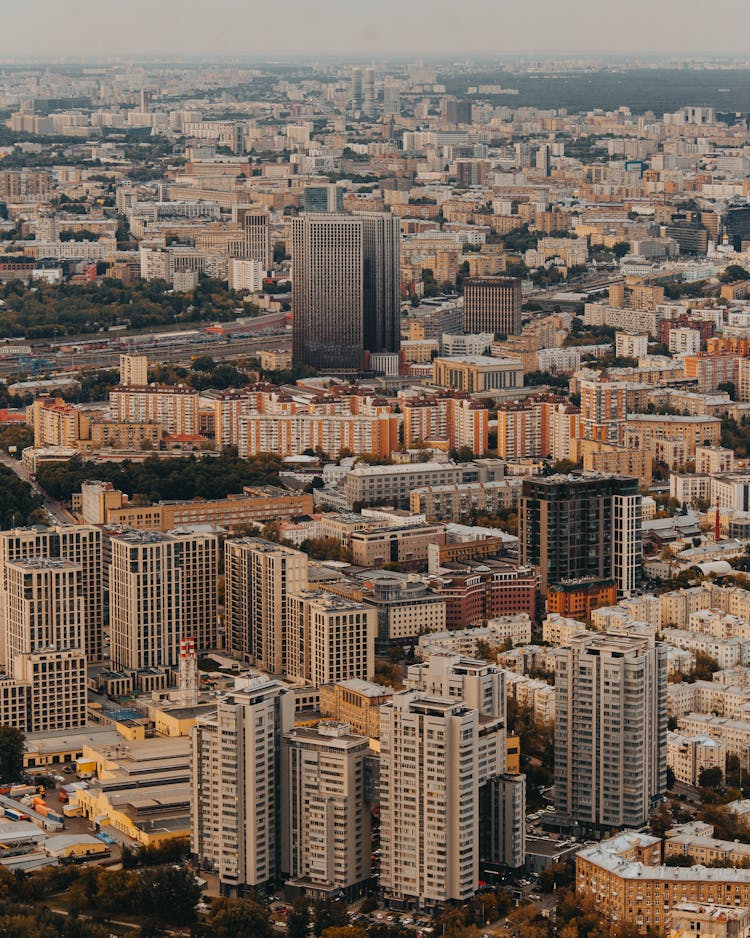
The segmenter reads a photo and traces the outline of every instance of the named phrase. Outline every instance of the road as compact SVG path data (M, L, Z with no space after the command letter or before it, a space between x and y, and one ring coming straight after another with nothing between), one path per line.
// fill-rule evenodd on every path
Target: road
M43 508L54 523L61 524L75 523L75 517L59 503L49 498L43 490L32 480L30 472L22 462L11 457L6 453L0 451L0 463L13 470L21 480L30 484L34 493L42 497Z

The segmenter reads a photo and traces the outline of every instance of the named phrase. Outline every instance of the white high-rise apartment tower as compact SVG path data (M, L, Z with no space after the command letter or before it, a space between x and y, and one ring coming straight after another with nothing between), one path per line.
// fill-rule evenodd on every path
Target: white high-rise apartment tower
M52 526L41 531L36 528L21 528L0 532L0 617L2 613L6 583L6 566L10 561L32 558L43 558L67 560L79 565L81 570L81 584L84 606L82 618L83 638L77 648L86 654L88 662L99 662L102 658L102 609L103 603L102 534L100 529L91 525L71 525ZM5 630L0 627L0 666L10 669L12 662L5 649Z
M6 651L12 666L13 678L29 687L29 705L26 728L34 733L77 728L86 724L86 677L84 647L84 603L81 566L70 561L34 557L6 563L4 625L6 633Z
M363 73L362 86L362 109L364 116L371 118L375 116L376 112L375 73L373 68L366 68Z
M180 638L193 637L198 649L216 645L218 542L215 535L187 532L170 533L129 531L111 538L110 606L111 653L113 666L126 669L161 668L177 668Z
M257 667L272 673L285 673L287 669L288 610L286 597L292 593L298 593L307 587L307 554L260 538L238 538L225 541L225 608L227 637L232 651Z
M381 708L381 754L380 777L381 816L381 884L388 902L404 907L435 908L449 901L466 901L474 895L478 881L479 806L477 777L479 713L462 702L406 690Z
M655 641L652 635L631 632L623 634L582 634L556 650L555 779L555 807L558 812L585 828L599 832L623 828L637 828L646 823L651 809L666 789L666 646Z
M125 355L119 356L120 386L146 386L148 383L148 360L146 355Z
M520 867L525 861L525 775L506 775L506 672L497 666L448 652L429 654L427 661L409 667L405 684L407 689L451 700L459 700L477 711L479 722L476 743L480 833L473 846L481 868Z
M282 753L283 766L282 779L282 838L283 868L290 875L292 883L310 893L329 895L342 891L352 897L370 875L370 813L364 799L365 758L369 751L369 739L352 734L348 724L324 720L315 727L295 727L284 738Z
M282 870L281 739L292 728L294 720L294 691L280 681L258 675L250 678L237 677L233 694L219 700L215 716L199 718L191 731L192 758L191 847L201 867L217 874L222 894L240 894L246 886L261 887L280 876Z
M270 270L272 263L272 259L270 235L270 213L261 206L239 206L236 211L237 220L244 232L244 241L243 258L245 259L257 261L264 272Z
M375 637L377 629L377 612L373 606L351 600L320 590L305 590L288 595L287 603L286 673L312 682L316 686L352 679L372 680L375 666Z

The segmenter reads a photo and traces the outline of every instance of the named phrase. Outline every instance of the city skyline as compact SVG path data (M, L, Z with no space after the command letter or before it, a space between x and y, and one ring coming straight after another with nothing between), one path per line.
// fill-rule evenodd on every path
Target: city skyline
M304 6L131 2L115 21L109 3L32 0L31 10L2 20L24 65L0 58L0 867L7 901L0 904L0 935L101 938L100 916L116 937L137 928L201 935L386 938L557 938L750 938L750 55L717 61L701 50L697 30L719 37L684 4L595 6L588 0L449 7L443 0ZM748 24L746 10L731 2L716 19L726 31ZM639 46L638 59L596 48Z
M444 1L411 0L405 5L388 0L378 5L351 5L335 0L313 9L299 0L288 2L283 31L273 40L280 10L267 0L254 4L250 12L236 0L222 0L212 5L211 18L205 18L203 5L162 0L156 5L137 0L129 4L127 19L89 0L36 0L30 8L7 11L8 35L13 35L13 56L52 55L56 58L104 55L284 55L404 56L533 54L630 54L731 55L746 52L741 37L750 24L750 10L738 0L729 0L722 12L736 23L731 33L723 34L720 49L707 47L705 23L700 16L685 16L685 5L674 0L664 0L656 6L641 0L625 5L605 8L588 0L574 0L565 4L542 0L524 5L499 4L484 0L473 6L471 18L461 17L454 6ZM150 28L142 29L146 17Z

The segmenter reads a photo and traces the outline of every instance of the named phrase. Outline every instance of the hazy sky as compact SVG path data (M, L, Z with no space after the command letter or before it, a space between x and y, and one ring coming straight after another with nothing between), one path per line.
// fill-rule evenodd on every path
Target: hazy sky
M750 0L724 0L716 5L697 0L317 0L49 0L0 0L3 28L0 32L0 57L37 54L73 58L104 53L179 54L277 55L392 56L407 57L508 53L608 53L733 54L749 52L747 40L750 29Z

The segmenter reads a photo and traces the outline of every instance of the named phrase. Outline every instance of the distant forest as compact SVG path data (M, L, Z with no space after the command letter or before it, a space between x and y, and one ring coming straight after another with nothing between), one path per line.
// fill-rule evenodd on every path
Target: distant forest
M658 114L674 111L685 105L714 106L718 112L730 114L738 112L747 114L750 110L750 69L641 68L630 70L618 70L615 66L607 70L516 74L500 69L444 76L447 93L464 95L468 87L480 84L500 84L503 88L518 89L519 95L480 96L498 105L506 104L511 107L565 108L574 112L595 108L614 109L624 105L637 114L652 110Z

